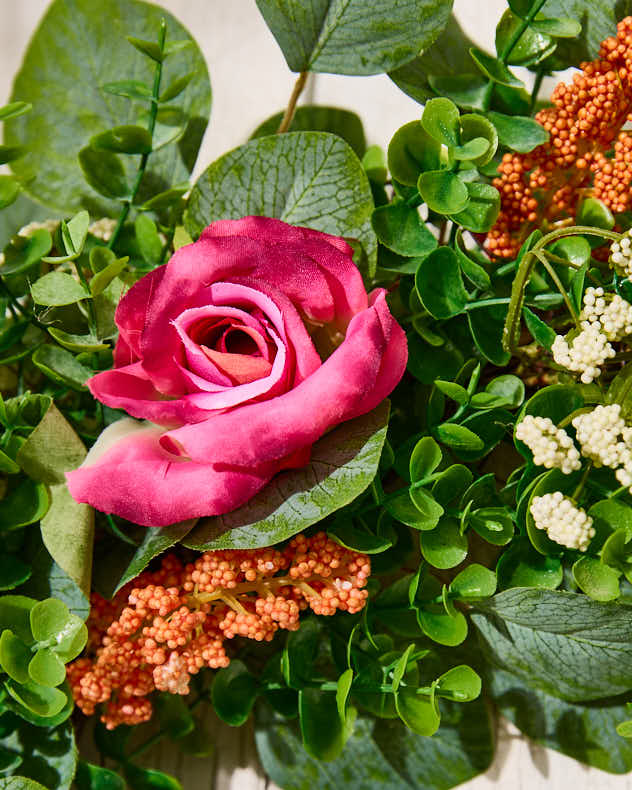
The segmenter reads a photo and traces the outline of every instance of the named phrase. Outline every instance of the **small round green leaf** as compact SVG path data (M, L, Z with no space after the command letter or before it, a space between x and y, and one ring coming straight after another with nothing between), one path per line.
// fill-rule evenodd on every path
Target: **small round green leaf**
M460 665L449 670L437 679L437 694L460 702L469 702L479 697L482 686L482 682L480 676L470 667L466 665Z
M497 582L495 573L487 568L477 563L472 563L460 572L452 581L449 588L450 592L462 599L477 599L489 597L495 593Z
M462 643L466 638L468 631L467 621L463 614L459 611L454 615L447 614L442 606L432 605L416 611L419 625L425 634L434 641L446 646L456 646Z
M65 603L55 598L50 598L39 602L30 610L30 624L34 639L39 642L51 640L56 640L64 631L71 619L71 614Z
M464 210L468 203L469 197L467 185L459 176L446 170L433 170L422 173L419 177L417 184L420 195L431 210L443 215L454 215Z
M52 271L35 281L31 287L31 294L34 301L38 304L46 306L62 306L72 304L87 298L89 295L84 286L70 275L57 271Z
M457 450L476 451L483 449L484 443L482 439L475 433L467 427L453 423L445 423L436 427L436 434L439 441Z
M441 144L428 135L419 121L412 121L399 128L389 143L387 158L388 162L388 167L393 177L402 184L410 186L416 186L421 173L438 169L441 163Z
M5 688L12 697L30 711L38 716L47 718L52 717L61 712L67 702L67 697L65 693L57 688L42 686L31 681L23 684L18 684L11 680L5 683Z
M113 152L102 150L98 151L90 147L85 147L79 152L78 161L86 181L99 194L109 198L121 198L127 195L129 191L124 168L120 158Z
M461 116L460 120L462 145L466 145L470 141L481 139L486 140L488 144L478 157L474 158L472 163L478 167L482 167L490 162L497 150L499 139L497 131L495 127L487 118L477 113L472 113Z
M461 534L458 521L453 518L444 518L433 531L421 532L420 539L421 552L425 560L434 567L441 569L448 569L458 565L466 558L468 551L468 541L467 536Z
M544 556L533 548L528 538L517 537L501 556L497 565L497 575L500 588L505 589L512 587L536 587L546 589L555 589L561 584L563 577L563 571L560 559L556 557Z
M147 154L151 152L152 148L152 138L147 129L139 126L129 125L121 125L96 135L90 139L90 146L96 150L103 150L117 153L132 154Z
M518 116L506 115L495 111L486 114L496 129L500 143L510 149L522 153L527 153L548 141L549 133L534 119L524 116Z
M440 718L437 707L430 696L415 693L414 689L405 688L400 690L395 696L395 703L398 714L407 727L420 735L431 736L436 732L440 724Z
M440 448L432 437L427 436L420 439L416 444L411 455L409 466L411 482L416 482L423 479L434 472L441 462L442 458L442 453Z
M460 146L459 110L451 100L443 97L429 99L425 105L421 121L423 127L428 134L439 143L451 147Z
M469 298L463 283L458 260L454 250L447 246L441 246L432 252L420 262L415 277L415 286L421 302L431 315L438 319L450 318L462 312Z
M44 686L53 687L59 686L64 680L66 676L66 672L65 665L51 648L42 648L37 651L28 665L28 674L34 682Z
M488 184L477 182L469 182L465 185L468 195L468 199L466 207L457 213L453 211L448 211L454 221L464 228L476 233L483 233L489 231L496 221L500 210L500 194L496 188Z
M411 487L409 491L411 500L414 504L417 511L417 515L414 523L408 525L423 531L434 529L444 512L443 508L424 488L418 487L417 488Z
M29 681L29 675L28 668L32 655L28 647L9 629L5 629L0 636L0 664L3 670L14 680L18 683L25 683Z
M584 556L575 562L572 569L573 577L579 588L594 600L601 601L614 601L620 596L619 573L601 562L596 557Z
M437 240L427 227L419 215L418 208L409 206L405 201L396 201L396 202L379 207L374 210L371 220L373 228L379 240L387 247L400 255L413 257L426 255L437 247Z

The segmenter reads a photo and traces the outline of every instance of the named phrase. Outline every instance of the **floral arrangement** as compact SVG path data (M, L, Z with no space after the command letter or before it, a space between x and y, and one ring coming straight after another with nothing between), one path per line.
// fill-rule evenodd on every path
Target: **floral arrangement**
M484 772L493 760L496 717L502 713L531 738L607 772L632 770L632 139L632 20L614 0L511 0L497 26L495 54L474 47L450 14L451 0L255 3L298 79L286 110L264 120L249 139L190 179L209 116L212 95L206 66L192 36L162 8L137 0L53 0L29 45L2 120L0 308L0 788L15 790L178 790L181 780L147 764L148 749L163 738L203 761L214 748L203 724L210 711L235 728L251 720L264 772L281 788L403 788L445 790ZM361 120L345 109L298 104L309 71L355 75L383 73L420 104L419 114L395 132L386 150L367 144ZM559 82L549 97L541 86L551 74Z

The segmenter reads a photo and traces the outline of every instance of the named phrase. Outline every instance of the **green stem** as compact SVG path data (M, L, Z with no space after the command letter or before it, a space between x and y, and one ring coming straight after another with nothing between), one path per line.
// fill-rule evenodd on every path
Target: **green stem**
M150 152L141 155L136 177L129 196L124 202L115 228L107 245L108 249L113 249L131 208L136 198L139 188L144 176ZM148 131L153 141L153 135L156 123L162 73L162 60L156 63L148 124ZM166 23L165 18L161 19L158 44L163 54L166 35Z
M539 250L535 254L542 264L553 281L564 300L567 308L573 319L577 327L580 328L579 317L565 289L553 267L547 259L543 250Z
M307 71L302 71L299 75L294 86L291 96L277 132L277 134L281 134L287 132L290 127L295 114L298 100L306 84L308 73Z
M628 486L622 486L607 495L607 498L612 499L616 498L623 494L630 491Z
M536 105L537 99L545 73L545 69L541 68L536 72L535 79L530 99L529 115L532 115Z
M508 304L510 301L510 297L496 297L488 299L474 301L466 304L463 309L467 312L476 309L489 306L500 305Z
M506 44L499 56L504 65L523 34L527 29L546 1L547 0L536 0L524 19Z

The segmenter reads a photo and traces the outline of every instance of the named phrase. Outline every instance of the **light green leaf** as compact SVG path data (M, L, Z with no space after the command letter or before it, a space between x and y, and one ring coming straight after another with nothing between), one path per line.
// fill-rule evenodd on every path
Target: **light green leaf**
M69 275L58 271L52 271L35 281L31 287L31 294L34 301L38 304L49 306L61 306L75 303L89 297L88 293L82 284Z
M376 208L372 215L372 226L379 240L388 248L401 255L413 257L426 255L437 247L437 240L428 229L420 216L417 208L409 206L405 201L398 201Z
M479 182L469 182L465 184L469 200L464 209L455 213L450 212L452 220L464 228L475 233L483 233L489 231L496 221L500 210L500 195L497 189L491 185Z
M460 313L463 309L469 298L462 279L458 260L454 251L449 246L441 246L432 252L420 262L415 278L416 290L423 305L433 317L440 319L449 318Z
M9 629L4 629L0 637L0 665L3 671L7 673L10 677L18 683L25 683L29 681L29 673L28 668L32 655L29 647Z
M490 112L486 115L494 125L498 133L499 142L512 150L522 153L526 153L547 142L550 134L534 119L522 116L514 116L506 115L496 112Z
M77 335L68 333L61 329L49 326L48 331L51 336L60 345L65 348L76 353L85 352L92 352L106 350L110 347L106 344L102 343L95 337L91 335Z
M445 97L431 98L426 104L421 119L422 126L430 136L441 144L450 147L460 146L460 136L459 113L458 109L454 103Z
M579 588L595 601L612 601L620 597L619 573L609 566L604 564L594 557L586 556L576 561L572 568L573 577Z
M165 80L170 82L194 71L196 75L179 98L182 111L191 119L178 146L170 146L150 156L140 199L146 199L149 185L178 183L186 180L193 167L209 114L210 88L203 56L182 25L163 8L136 0L54 0L34 33L13 86L14 97L31 101L38 110L5 123L5 143L27 145L30 155L13 163L13 170L25 184L27 191L41 201L69 212L86 204L98 216L118 216L118 204L97 194L86 184L78 159L79 152L91 136L111 127L138 123L138 104L122 96L105 95L97 86L121 80L130 75L138 82L149 85L153 83L155 63L128 43L124 36L130 30L149 40L157 38L161 17L166 19L167 41L186 38L191 44L175 58L167 60L164 67ZM133 157L121 159L126 177L117 181L131 183L138 164ZM59 85L73 86L70 90L59 91ZM122 194L118 188L108 194ZM107 170L101 176L107 181Z
M466 558L468 551L468 540L466 535L462 535L459 529L459 522L453 518L443 518L433 530L422 532L420 536L420 547L425 560L434 567L441 569L449 569L458 565Z
M281 473L258 494L242 507L225 515L201 520L182 543L198 551L224 548L253 548L272 545L288 538L354 500L372 481L376 472L385 438L390 404L386 401L370 413L343 424L315 443L312 450L310 463L304 468Z
M349 0L343 3L338 0L317 0L307 3L296 0L285 0L281 3L270 0L257 0L257 6L282 50L290 69L297 72L304 71L329 72L341 74L366 75L382 73L398 67L429 46L444 28L449 15L451 3L444 0L417 0L396 6L387 0Z
M92 371L80 363L72 353L55 345L45 344L37 349L33 355L32 359L35 364L47 376L53 380L80 392L85 389L85 383L92 375Z
M248 215L275 217L292 224L302 225L333 234L359 240L369 261L369 269L374 271L377 243L370 223L373 201L368 181L360 162L346 143L336 136L320 132L296 132L251 141L220 158L201 175L191 192L185 217L185 228L195 238L211 222L218 219L238 218ZM268 189L272 180L275 186L273 190Z
M412 121L399 128L392 137L388 149L388 167L393 177L402 184L409 186L416 186L421 172L438 170L441 164L441 144L430 136L424 129L419 121Z
M34 682L47 687L55 687L60 685L65 680L66 674L65 665L51 648L42 648L37 651L28 665L28 672L31 678Z
M422 173L417 184L421 197L431 210L441 214L457 214L467 206L469 198L466 183L457 175L446 170L435 170Z

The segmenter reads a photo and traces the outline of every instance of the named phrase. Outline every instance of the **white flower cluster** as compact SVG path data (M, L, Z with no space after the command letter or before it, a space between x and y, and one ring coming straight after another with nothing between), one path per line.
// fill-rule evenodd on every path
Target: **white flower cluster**
M616 404L604 406L600 405L588 413L579 415L573 419L572 423L576 430L577 439L581 447L582 455L593 460L596 466L606 466L615 470L615 475L621 485L632 486L632 427L626 426L624 419L620 416L620 406Z
M614 357L616 352L600 329L595 326L591 326L579 332L570 345L565 336L557 335L551 348L555 362L571 371L581 373L581 381L586 384L590 383L601 374L601 366L608 359Z
M530 509L536 527L546 531L550 539L569 548L585 551L595 534L595 530L592 526L592 520L583 509L577 507L570 498L564 496L560 491L533 497Z
M581 373L581 381L586 384L590 383L601 374L601 367L606 360L615 356L615 351L610 341L619 341L632 333L632 305L619 295L605 296L603 288L587 288L584 297L584 305L580 315L581 331L570 343L565 336L557 335L552 345L552 353L556 362L571 371Z
M565 475L581 468L580 455L571 438L563 429L558 428L549 417L526 415L516 427L516 438L525 443L533 454L533 459L535 464L549 469L558 467Z
M582 328L588 328L588 326L595 326L606 336L609 341L619 341L628 335L632 334L632 305L620 296L615 294L609 301L605 296L603 288L587 288L584 297L584 306L580 317Z
M627 276L632 282L632 228L623 237L620 242L615 241L610 248L610 261L614 264L615 271L622 276Z
M31 222L21 228L16 235L23 237L31 237L35 231L42 229L48 230L52 234L56 231L61 221L57 219L48 219L40 222L37 221Z

